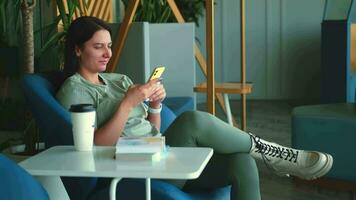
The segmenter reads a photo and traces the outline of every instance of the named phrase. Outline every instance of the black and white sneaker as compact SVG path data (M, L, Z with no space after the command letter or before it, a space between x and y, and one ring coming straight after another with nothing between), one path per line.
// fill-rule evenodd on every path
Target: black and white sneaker
M279 175L289 176L290 175L296 176L300 178L308 180L312 180L320 177L326 174L331 168L333 164L333 159L331 155L325 153L314 151L299 150L282 146L275 143L269 142L262 139L257 136L250 134L252 142L252 147L249 153L255 158L263 160L267 167L271 169Z

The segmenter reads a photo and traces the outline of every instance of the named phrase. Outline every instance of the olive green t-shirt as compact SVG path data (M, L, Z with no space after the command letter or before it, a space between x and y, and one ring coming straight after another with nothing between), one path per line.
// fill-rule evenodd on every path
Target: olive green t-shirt
M125 75L113 73L102 73L98 76L103 80L104 84L102 85L93 84L85 79L78 73L77 73L65 80L56 96L60 103L68 110L72 104L77 104L84 103L93 104L96 108L96 120L97 128L99 128L105 124L112 116L116 111L121 102L124 97L127 90L132 83L132 81ZM159 132L156 127L147 120L146 121L147 113L147 105L142 103L136 107L129 113L129 117L123 132L123 136L142 136L155 135Z

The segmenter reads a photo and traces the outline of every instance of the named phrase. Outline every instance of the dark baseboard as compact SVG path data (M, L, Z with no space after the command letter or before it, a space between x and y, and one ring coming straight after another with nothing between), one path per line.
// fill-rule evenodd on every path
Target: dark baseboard
M298 186L306 186L304 185L313 186L322 187L322 188L335 190L342 191L356 191L356 181L348 181L335 179L329 178L320 178L315 180L311 180L311 181L301 179L294 177L293 179L297 187Z

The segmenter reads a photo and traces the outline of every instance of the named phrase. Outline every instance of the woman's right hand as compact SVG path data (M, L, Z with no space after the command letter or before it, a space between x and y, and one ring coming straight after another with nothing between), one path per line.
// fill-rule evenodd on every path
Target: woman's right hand
M127 91L125 96L122 102L123 103L131 108L133 108L147 99L159 88L158 82L161 81L158 79L153 79L155 80L150 80L150 81L146 83L141 85L135 84L130 86Z

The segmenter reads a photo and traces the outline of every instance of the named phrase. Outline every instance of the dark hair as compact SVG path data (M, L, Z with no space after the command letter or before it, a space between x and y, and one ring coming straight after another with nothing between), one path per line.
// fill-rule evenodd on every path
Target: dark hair
M72 75L77 72L79 66L78 59L75 52L75 46L82 48L85 42L91 39L96 32L100 30L108 30L111 36L111 30L107 23L95 17L88 16L84 16L76 19L72 22L68 29L66 36L65 42L64 61L64 72L67 77Z

